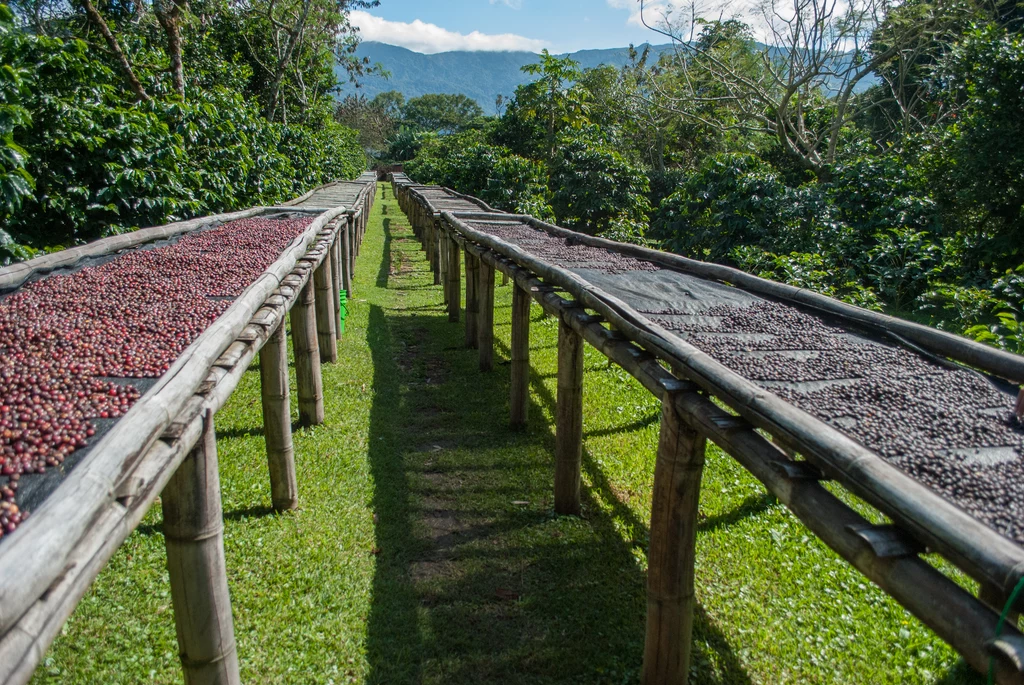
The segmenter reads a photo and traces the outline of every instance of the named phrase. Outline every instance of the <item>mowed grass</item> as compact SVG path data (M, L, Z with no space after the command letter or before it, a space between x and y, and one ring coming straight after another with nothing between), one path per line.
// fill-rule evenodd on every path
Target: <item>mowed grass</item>
M511 286L496 287L496 370L479 373L475 351L465 349L463 327L449 323L419 248L388 189L375 207L358 265L356 292L340 347L340 364L324 367L327 424L295 434L301 510L281 515L270 513L257 370L249 371L227 407L216 416L221 464L227 564L244 683L633 683L638 681L644 631L646 547L659 403L628 376L590 348L586 351L583 518L552 515L552 462L557 326L534 306L531 336L532 394L529 430L515 433L507 427ZM710 447L702 494L697 565L698 607L691 683L982 683L943 642L819 542L730 458ZM181 681L157 506L100 575L37 671L36 683L172 683Z

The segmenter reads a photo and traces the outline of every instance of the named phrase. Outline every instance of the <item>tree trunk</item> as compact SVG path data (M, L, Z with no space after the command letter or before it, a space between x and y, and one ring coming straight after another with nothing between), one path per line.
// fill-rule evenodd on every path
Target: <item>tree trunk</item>
M181 8L175 0L158 0L154 5L154 12L165 33L167 41L166 51L170 60L170 68L174 89L180 98L184 101L185 91L183 69L182 44L179 21Z
M117 60L130 88L138 101L147 102L150 98L135 73L131 65L105 20L90 0L82 0L83 6L91 22L95 24L104 38L109 48Z

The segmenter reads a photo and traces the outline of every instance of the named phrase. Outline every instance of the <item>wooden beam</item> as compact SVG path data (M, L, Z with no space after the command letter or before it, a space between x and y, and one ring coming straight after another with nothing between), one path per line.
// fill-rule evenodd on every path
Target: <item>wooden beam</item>
M494 327L494 297L495 271L492 265L480 262L478 266L478 284L477 288L478 318L477 316L479 367L481 371L489 371L493 369Z
M298 504L298 493L294 459L294 447L292 438L286 337L285 324L283 319L260 352L261 393L265 435L273 508L278 511L297 508Z
M530 311L531 295L516 283L513 292L511 345L510 422L513 428L524 428L528 418L529 396L529 377L530 373L529 358Z
M180 657L187 685L237 685L240 681L223 544L223 522L215 435L211 411L207 410L202 437L171 478L162 494L163 527Z
M331 269L331 260L328 256L315 270L313 275L315 294L315 314L320 360L324 363L333 363L338 360L336 319L337 315L334 309L335 298L331 291L333 279Z
M300 425L309 426L322 424L325 419L320 361L316 331L316 323L314 310L315 296L312 283L307 283L301 290L298 300L290 312L290 318L296 373Z
M706 444L705 437L681 422L675 406L675 395L667 391L662 403L661 427L655 469L648 561L646 636L641 681L645 685L685 685L688 681L695 596L694 584L695 542L701 481Z
M449 237L446 241L448 248L447 269L448 279L447 283L448 297L448 321L453 322L458 322L460 317L461 301L461 288L460 248L456 242Z
M467 348L478 348L478 327L479 299L478 295L480 259L466 250L464 257L466 285L466 318L465 339Z
M564 317L559 317L557 393L555 440L555 511L559 514L578 515L580 511L580 488L582 449L583 379L583 339L566 321Z

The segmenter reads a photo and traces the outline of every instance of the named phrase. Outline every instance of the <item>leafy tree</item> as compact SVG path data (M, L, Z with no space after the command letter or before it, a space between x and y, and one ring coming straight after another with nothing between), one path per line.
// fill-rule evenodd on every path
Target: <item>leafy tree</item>
M517 88L515 96L516 110L527 120L533 119L543 123L546 134L548 159L553 160L555 155L556 136L565 127L577 127L586 122L586 90L574 83L582 76L578 63L568 57L555 57L544 48L538 62L521 67L524 73L540 76L538 80L528 87Z
M940 142L926 146L924 158L930 173L935 194L953 220L963 227L970 227L985 244L985 255L978 255L979 259L1000 269L1016 266L1024 256L1024 149L1008 142L1021 140L1024 135L1024 37L991 24L971 30L943 62L941 70L945 96L961 101L954 118L942 129Z
M445 133L455 133L466 129L473 120L483 115L483 110L473 99L461 94L429 94L410 99L403 109L403 116L407 123L421 130Z
M363 74L369 65L355 56L359 36L348 20L348 11L376 6L379 0L231 0L229 11L215 13L216 32L227 54L238 54L250 65L252 78L249 88L262 105L265 117L272 121L305 120L305 113L315 108L334 86L334 64L339 63L355 76Z

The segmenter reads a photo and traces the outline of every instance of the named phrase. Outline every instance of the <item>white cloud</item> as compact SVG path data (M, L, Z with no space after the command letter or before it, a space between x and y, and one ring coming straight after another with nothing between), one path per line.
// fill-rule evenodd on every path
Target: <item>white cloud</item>
M756 39L768 42L771 37L771 32L765 17L760 10L765 4L779 8L785 14L787 5L786 0L767 0L767 3L754 0L644 0L642 7L639 0L606 0L608 6L615 9L626 10L630 13L627 24L665 29L670 26L672 34L687 39L692 39L702 28L694 23L694 19L716 20L739 19L749 25Z
M517 10L521 9L522 5L522 0L489 0L490 5L502 4L512 9Z
M387 20L356 9L350 13L350 22L359 28L363 40L381 42L428 54L455 50L476 51L523 51L538 52L547 46L546 42L514 34L486 34L476 31L466 34L451 31L417 19L412 22L397 22Z
M641 8L639 0L607 0L607 5L614 9L627 10L631 13L626 23L640 26L644 25L641 19ZM644 15L650 20L650 4L645 7Z

